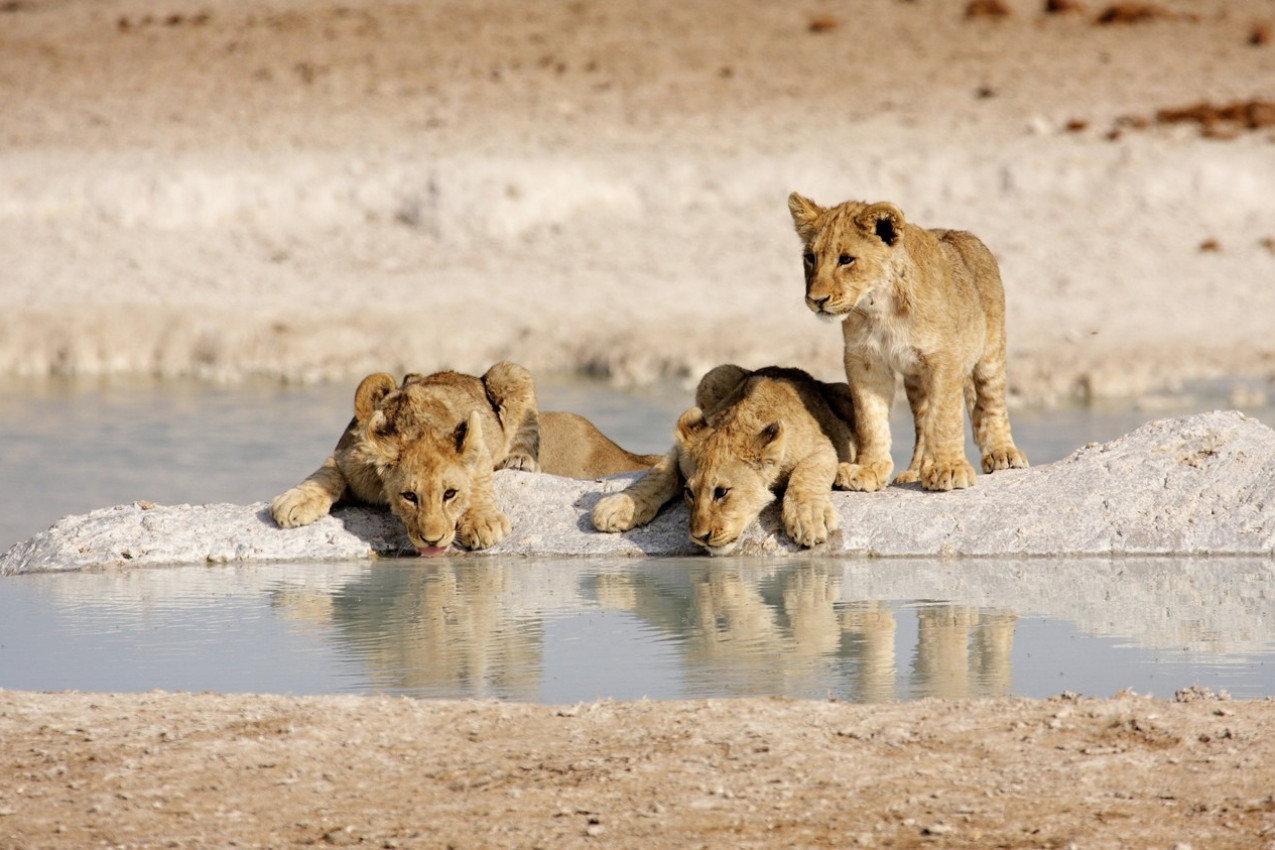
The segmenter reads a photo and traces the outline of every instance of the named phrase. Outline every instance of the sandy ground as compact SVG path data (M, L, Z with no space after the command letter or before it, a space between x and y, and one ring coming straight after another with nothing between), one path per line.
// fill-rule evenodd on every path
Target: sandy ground
M355 698L0 693L0 845L14 848L95 847L334 846L452 848L512 847L737 848L820 847L1261 848L1275 845L1275 704L1221 701L1189 692L1173 703L1139 698L920 702L879 706L776 700L592 703L567 707Z
M976 231L1001 259L1008 296L1011 391L1028 404L1173 391L1195 378L1234 382L1239 406L1271 390L1275 304L1275 131L1260 108L1240 121L1158 122L1157 110L1275 100L1275 1L1163 0L1138 22L1098 24L1104 5L1047 15L1040 0L1003 0L1007 16L966 18L963 2L876 0L785 3L563 0L418 3L288 0L7 0L0 16L0 375L143 375L347 380L376 369L481 368L504 356L542 372L588 372L630 383L697 374L720 361L792 363L835 378L841 337L803 308L797 247L783 200L794 189L829 204L848 197L895 201L916 222ZM782 846L1275 847L1275 703L1147 700L934 702L873 706L755 700L549 706L200 695L0 694L0 847L358 845L388 847L778 847Z
M421 3L203 0L13 0L0 5L0 374L143 374L350 380L376 369L482 368L505 356L541 372L586 372L628 383L699 374L721 361L797 364L836 377L840 336L803 307L798 249L784 201L792 189L822 201L891 199L919 224L972 229L1001 259L1008 296L1011 388L1016 399L1039 403L1173 391L1191 379L1226 378L1267 394L1275 366L1269 316L1275 315L1275 127L1268 107L1238 121L1158 123L1159 109L1275 100L1273 0L1164 0L1138 23L1097 23L1104 6L1047 15L1043 0L1002 0L1007 16L968 18L957 0L807 0L803 3L561 0Z

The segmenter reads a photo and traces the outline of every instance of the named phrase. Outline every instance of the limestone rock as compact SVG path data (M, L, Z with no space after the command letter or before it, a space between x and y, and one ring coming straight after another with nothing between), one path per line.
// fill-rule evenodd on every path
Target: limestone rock
M841 527L827 544L807 551L793 545L782 532L777 505L770 507L744 535L738 554L879 557L997 557L1151 555L1275 555L1275 431L1234 410L1152 422L1110 443L1089 445L1055 464L980 476L972 489L932 494L915 485L893 486L879 493L833 493ZM413 552L397 520L384 509L343 508L307 527L286 530L275 527L264 502L252 505L159 506L139 503L68 517L0 556L0 574L109 567L257 561L360 559ZM495 475L496 499L511 521L513 532L497 546L469 556L679 556L699 553L686 534L686 509L679 503L668 506L649 526L622 535L598 533L588 518L596 500L627 485L635 475L587 482L508 470Z

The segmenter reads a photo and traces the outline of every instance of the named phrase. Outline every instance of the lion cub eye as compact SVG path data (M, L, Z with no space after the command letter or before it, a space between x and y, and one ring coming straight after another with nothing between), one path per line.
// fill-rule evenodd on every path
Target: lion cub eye
M715 501L720 501L727 497L730 492L730 488L722 487L714 488L713 497Z
M812 252L806 252L803 257L804 263L808 266L814 266L816 262L816 255Z
M409 491L400 492L400 498L409 503L414 505L418 503L418 496L413 492Z
M848 266L854 263L856 258L846 254L841 254L838 258L838 262L839 266Z
M455 498L457 494L457 490L453 488L449 488L444 491L443 496L443 501L449 501Z

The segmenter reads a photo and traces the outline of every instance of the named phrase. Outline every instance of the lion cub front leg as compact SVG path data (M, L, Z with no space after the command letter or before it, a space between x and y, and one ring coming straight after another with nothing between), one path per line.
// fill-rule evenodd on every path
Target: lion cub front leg
M289 528L307 525L328 514L331 508L345 492L347 483L337 463L335 455L330 455L321 467L296 486L275 497L270 504L271 515L280 528Z
M492 489L492 474L490 470L476 472L471 484L472 489L468 508L457 521L456 538L466 549L475 550L486 548L500 542L509 534L511 527L509 520L496 506Z
M603 497L594 507L591 516L594 527L601 532L622 532L650 522L662 506L677 496L681 485L679 469L679 453L676 447L671 450L646 473L622 491Z
M829 495L839 470L836 452L831 446L826 446L806 457L795 466L789 478L782 504L782 518L787 535L801 546L809 547L826 542L830 533L838 528L838 520Z
M930 376L926 392L925 419L918 423L919 443L924 445L919 471L919 479L924 489L945 491L970 487L975 482L975 473L964 453L964 378L956 368L935 368Z
M872 492L882 489L888 484L893 465L890 453L891 439L889 420L894 388L894 375L884 362L875 358L868 359L848 354L845 360L847 379L855 405L855 431L857 446L857 463L841 463L836 475L836 486L842 489Z

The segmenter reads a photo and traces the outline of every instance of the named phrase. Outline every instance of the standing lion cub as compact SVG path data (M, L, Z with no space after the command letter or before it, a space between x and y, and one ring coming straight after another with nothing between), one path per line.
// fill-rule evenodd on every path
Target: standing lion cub
M847 202L826 209L794 192L788 206L803 245L807 306L821 318L842 321L846 375L855 406L859 457L845 481L850 489L873 491L886 487L891 471L889 416L897 374L901 374L915 424L915 448L909 467L894 480L901 482L919 481L928 490L947 490L972 486L975 474L964 453L964 407L968 409L984 472L1028 466L1027 459L1013 442L1006 405L1004 294L996 261L984 244L973 235L962 231L922 229L906 221L902 212L890 203Z
M675 447L646 474L621 492L602 498L591 513L593 525L602 532L621 532L651 521L663 505L682 492L690 510L690 538L715 556L730 553L737 545L741 533L774 498L773 490L783 489L782 518L786 533L802 547L824 543L838 524L829 494L854 458L853 407L845 384L826 384L797 369L767 367L753 372L734 365L722 365L704 375L696 391L696 405L682 414L675 428Z
M448 371L426 376L408 374L398 386L390 374L378 373L363 378L355 393L354 416L330 456L304 481L274 499L269 509L278 526L286 528L306 525L329 513L332 505L344 498L365 504L386 505L402 520L411 541L422 555L442 555L454 540L469 549L481 549L501 541L511 529L507 518L495 506L492 490L493 470L507 468L585 478L649 468L659 457L634 455L612 442L583 417L563 412L537 412L532 375L522 366L502 361L479 378Z

